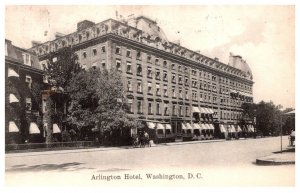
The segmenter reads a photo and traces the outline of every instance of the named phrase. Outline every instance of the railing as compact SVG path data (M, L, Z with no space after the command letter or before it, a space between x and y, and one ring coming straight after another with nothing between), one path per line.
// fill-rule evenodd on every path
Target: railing
M5 150L6 152L18 150L26 150L37 149L50 150L54 150L57 148L63 148L70 147L79 148L98 147L100 146L99 142L93 141L78 141L74 142L63 142L45 143L37 143L19 144L6 144L5 146Z

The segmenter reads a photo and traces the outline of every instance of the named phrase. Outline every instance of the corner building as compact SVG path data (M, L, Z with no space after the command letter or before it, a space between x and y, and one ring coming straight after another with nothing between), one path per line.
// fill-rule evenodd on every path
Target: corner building
M211 134L233 133L254 131L251 120L244 125L240 125L239 121L242 111L241 107L242 103L253 103L253 79L251 71L245 60L240 56L230 54L229 64L224 64L216 58L212 59L198 52L193 51L169 41L163 31L156 22L143 16L123 21L109 19L97 24L86 20L77 24L77 31L71 34L62 36L58 35L55 40L41 44L36 45L28 50L38 55L42 69L49 52L57 52L61 47L71 46L79 57L79 62L83 68L117 69L121 73L126 91L127 102L130 107L130 114L139 119L146 121L148 126L157 129L169 129L177 138L181 138L188 131L199 130L198 137L202 134L207 137Z

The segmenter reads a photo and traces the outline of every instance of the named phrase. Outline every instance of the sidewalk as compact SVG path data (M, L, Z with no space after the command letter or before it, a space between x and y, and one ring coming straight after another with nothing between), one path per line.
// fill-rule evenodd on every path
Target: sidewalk
M15 157L34 156L42 155L57 154L65 154L82 152L86 152L103 151L115 150L134 149L143 149L141 148L134 148L131 146L123 146L119 147L108 147L90 148L82 149L62 150L52 150L46 151L28 152L8 153L4 154L7 158L11 157ZM223 142L227 141L224 139L217 139L213 140L209 140L193 141L178 142L164 143L155 144L151 146L151 148L168 146L179 145L191 144L204 143L208 143ZM144 148L148 148L150 147L146 147Z
M271 155L256 159L256 164L261 165L280 165L295 164L295 152L291 152L283 151L282 153L278 152L274 153Z

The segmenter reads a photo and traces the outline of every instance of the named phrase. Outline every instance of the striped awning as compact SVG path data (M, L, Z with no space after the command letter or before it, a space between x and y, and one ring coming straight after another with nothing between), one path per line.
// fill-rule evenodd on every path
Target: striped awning
M8 68L8 77L19 77L19 74L12 69L10 68Z
M185 124L182 123L182 129L187 129L187 126L186 128Z
M234 126L235 125L230 125L231 132L234 133L236 132L236 130Z
M205 109L207 108L201 107L200 106L200 110L201 114L208 114L208 111Z
M186 123L186 128L189 129L193 129L190 123Z
M57 124L53 124L53 133L61 133L61 131Z
M19 101L14 94L10 94L9 97L9 103L18 103Z
M208 131L209 128L207 124L202 124L202 128L205 129L207 129Z
M242 130L238 124L237 127L237 132L242 132Z
M165 127L167 129L171 129L171 125L170 124L166 124Z
M153 122L147 122L147 125L149 129L155 129L155 126Z
M165 128L161 123L157 123L157 129L163 129L164 131Z
M213 124L209 124L210 129L213 130L214 130L214 125Z
M29 134L40 134L40 131L36 123L35 122L31 122L30 125L29 130Z
M220 128L221 133L226 133L226 130L223 124L222 125L221 123Z
M201 126L199 124L195 123L193 123L192 126L194 130L197 129L201 130Z
M201 113L199 108L198 107L194 107L193 105L192 109L192 113Z
M207 107L208 114L213 114L214 112L212 109L208 108Z
M14 121L10 121L9 124L9 132L19 132L19 128L17 126Z

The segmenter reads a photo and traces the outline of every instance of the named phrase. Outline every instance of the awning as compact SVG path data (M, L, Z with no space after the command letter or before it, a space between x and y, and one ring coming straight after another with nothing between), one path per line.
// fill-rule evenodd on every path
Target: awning
M238 124L237 126L237 130L238 132L242 132L242 130Z
M147 122L147 125L149 129L155 129L155 127L154 123L150 122Z
M231 131L231 132L235 133L236 131L234 126L232 125L230 125Z
M202 128L205 129L209 129L208 125L206 124L202 124Z
M182 129L187 129L185 125L185 124L182 123Z
M19 74L14 71L13 69L9 68L8 71L8 77L19 77Z
M213 124L209 124L210 129L213 130L214 130L214 125Z
M254 132L254 128L253 125L249 125L248 128L250 132Z
M14 94L10 94L9 97L9 103L15 103L19 102L19 101Z
M57 124L53 124L53 133L60 133L61 131Z
M226 133L226 130L223 124L222 125L221 123L220 128L221 133Z
M201 113L199 108L198 107L194 107L193 105L192 109L192 113Z
M9 124L9 132L19 132L19 128L17 126L14 121L10 121Z
M187 123L186 126L187 129L193 129L191 125L189 124L191 123Z
M214 112L212 109L208 108L207 107L208 114L213 114Z
M40 134L40 131L36 123L32 122L30 123L29 134Z
M206 108L202 107L200 107L200 113L203 114L207 114Z
M199 124L195 123L193 124L192 125L192 126L194 130L197 129L201 130L201 126Z
M163 129L164 130L165 129L163 125L161 123L157 123L157 129Z
M170 124L166 124L165 127L166 129L170 129L171 131L171 125Z

